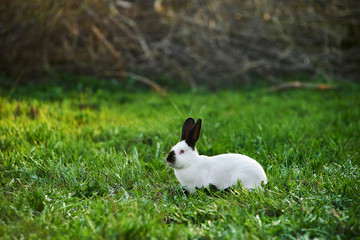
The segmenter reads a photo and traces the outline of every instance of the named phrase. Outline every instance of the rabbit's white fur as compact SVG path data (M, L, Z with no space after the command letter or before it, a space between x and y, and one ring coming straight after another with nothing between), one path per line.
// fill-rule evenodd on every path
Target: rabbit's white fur
M193 146L189 146L186 140L182 140L172 148L167 160L169 166L174 168L175 174L181 185L185 187L187 191L193 193L197 188L208 187L213 184L217 189L222 190L237 184L239 180L243 186L248 189L260 187L262 182L267 183L266 175L261 165L253 159L247 156L239 154L223 154L209 157L204 155L199 155L195 147L195 142ZM200 123L199 132L201 125L201 119Z

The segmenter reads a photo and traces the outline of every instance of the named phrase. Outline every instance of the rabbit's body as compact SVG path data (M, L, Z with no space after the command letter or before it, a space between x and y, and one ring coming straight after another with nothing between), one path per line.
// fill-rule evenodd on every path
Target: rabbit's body
M222 190L237 184L239 180L245 188L249 189L259 187L261 188L261 182L267 183L267 179L264 171L260 164L253 159L244 155L238 154L222 154L210 157L203 155L198 155L196 160L190 167L186 168L175 169L175 174L180 183L190 192L194 192L196 188L209 187L209 185L214 185L217 189Z
M190 192L194 192L196 188L209 187L213 184L217 189L222 190L237 184L239 180L243 186L248 189L261 187L261 183L267 184L266 175L261 165L253 159L247 156L239 154L223 154L209 157L204 155L199 155L195 148L195 144L199 136L201 125L201 119L198 120L196 124L192 118L188 118L184 123L181 141L172 148L167 158L167 162L170 167L174 168L175 174L180 183Z

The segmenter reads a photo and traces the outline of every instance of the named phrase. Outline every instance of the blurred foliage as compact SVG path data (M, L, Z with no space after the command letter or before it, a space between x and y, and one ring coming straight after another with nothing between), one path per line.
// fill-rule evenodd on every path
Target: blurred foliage
M65 73L92 75L106 77L115 75L122 79L118 72L133 72L152 78L159 76L180 80L184 83L192 86L205 85L212 87L241 83L247 80L247 76L257 76L272 81L276 81L276 76L301 72L318 75L339 74L355 78L359 75L360 63L360 23L359 2L355 0L325 2L317 0L279 1L272 0L242 1L228 0L220 1L198 0L194 1L164 0L149 1L139 0L132 1L112 0L49 1L33 0L24 1L16 0L3 0L0 6L0 73L17 78L23 72L26 79L33 77L37 79L45 73Z

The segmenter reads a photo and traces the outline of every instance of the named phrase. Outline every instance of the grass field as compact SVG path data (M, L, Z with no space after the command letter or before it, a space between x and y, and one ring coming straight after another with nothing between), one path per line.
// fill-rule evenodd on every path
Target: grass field
M122 86L118 84L76 80L73 84L3 88L0 98L0 239L262 239L358 239L360 235L360 90L359 85L339 84L339 89L331 91L299 90L270 94L264 87L247 88L214 92L201 91L183 92L170 92L167 98L160 97L155 93L143 90L132 92L121 90ZM247 191L237 187L228 193L205 194L201 189L196 195L185 196L172 170L166 164L165 158L168 152L179 139L183 121L190 116L203 119L203 128L197 147L200 154L213 155L228 152L242 153L252 157L262 163L269 180L264 192Z

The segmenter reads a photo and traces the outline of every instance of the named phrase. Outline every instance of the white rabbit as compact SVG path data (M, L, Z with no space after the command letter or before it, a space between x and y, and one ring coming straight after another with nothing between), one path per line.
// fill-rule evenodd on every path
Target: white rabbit
M253 159L247 156L239 154L223 154L209 157L204 155L199 155L195 147L195 144L199 137L202 120L198 118L196 125L193 118L188 118L184 123L182 131L181 141L172 148L166 159L169 166L173 168L176 176L178 180L185 189L191 193L195 192L196 188L211 187L213 184L217 189L222 190L237 184L239 180L246 189L261 187L261 182L267 183L267 178L261 165Z

